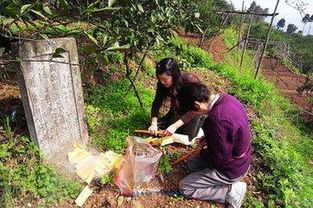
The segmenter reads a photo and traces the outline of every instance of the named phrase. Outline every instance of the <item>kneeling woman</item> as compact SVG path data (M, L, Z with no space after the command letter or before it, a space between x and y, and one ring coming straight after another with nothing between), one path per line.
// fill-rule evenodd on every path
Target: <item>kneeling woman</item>
M251 136L247 113L245 109L238 99L228 94L212 94L205 85L195 83L184 85L180 90L177 97L180 105L188 110L194 110L200 113L207 115L202 127L204 131L204 141L207 146L201 150L200 154L196 155L190 159L187 163L194 172L184 178L180 183L180 189L185 197L203 200L212 200L221 203L228 203L230 207L240 208L241 204L246 191L246 183L239 181L247 174L251 160Z
M157 64L156 69L156 75L158 80L157 85L156 94L154 100L152 104L151 115L151 125L148 130L150 134L156 134L158 128L162 129L166 129L164 134L169 135L175 132L188 135L190 140L194 138L197 134L201 125L202 117L198 116L197 112L185 112L180 109L178 105L177 98L177 92L182 85L188 83L199 83L200 81L199 77L195 74L181 71L178 64L174 59L170 58L164 58ZM165 116L160 119L158 119L160 107L161 107L166 97L170 97L171 101L170 110Z

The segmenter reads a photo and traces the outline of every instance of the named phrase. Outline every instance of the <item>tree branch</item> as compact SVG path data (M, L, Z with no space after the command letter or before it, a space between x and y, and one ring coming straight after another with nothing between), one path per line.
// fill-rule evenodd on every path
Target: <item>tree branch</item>
M153 44L153 42L149 42L151 43L148 45L147 49L144 54L137 68L137 70L135 75L133 79L134 84L135 83L137 78L139 74L139 72L141 69L146 56L150 48ZM125 95L125 96L129 96L128 95L131 89L131 87L130 85Z
M297 1L297 3L293 2L295 1L290 2L290 0L285 0L285 3L289 6L297 10L298 11L299 11L301 17L303 17L303 15L305 14L306 6L309 4L302 2L304 1L298 0Z
M128 58L128 54L126 50L124 53L124 64L126 68L126 75L127 79L131 82L131 86L133 87L135 94L139 102L141 108L145 107L144 106L139 93L134 82L133 81L130 76L132 72L130 68L129 69Z
M12 60L2 60L4 63L0 63L0 65L6 65L11 63L20 62L47 62L58 63L72 65L81 66L83 65L73 63L60 61L50 60L34 60L36 59L22 60L14 59ZM5 63L6 61L8 63Z

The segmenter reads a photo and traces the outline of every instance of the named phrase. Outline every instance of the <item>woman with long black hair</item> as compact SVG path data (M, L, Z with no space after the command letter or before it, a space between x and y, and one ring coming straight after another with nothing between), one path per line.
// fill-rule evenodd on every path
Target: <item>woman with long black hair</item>
M175 132L188 135L190 140L194 138L197 134L200 128L203 119L197 112L193 111L188 112L178 105L177 98L177 92L182 85L188 83L200 83L201 81L199 77L195 74L181 71L179 66L177 62L172 58L165 58L156 64L156 76L158 80L155 98L152 104L151 115L151 124L148 130L150 134L156 134L158 129L165 129L164 135L170 135ZM163 117L159 119L159 111L166 97L170 97L171 102L169 112Z

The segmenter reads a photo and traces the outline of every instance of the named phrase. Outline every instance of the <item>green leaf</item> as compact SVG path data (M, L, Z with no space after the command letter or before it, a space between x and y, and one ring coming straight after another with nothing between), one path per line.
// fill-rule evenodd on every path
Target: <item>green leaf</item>
M124 24L125 22L126 27L130 26L129 25L127 20L125 19L123 19Z
M97 46L98 44L98 40L97 42L96 38L94 38L90 33L89 35L86 31L84 32L88 37L89 39L93 41Z
M38 11L31 9L32 12L41 17L44 19L46 19L46 17L39 11Z
M99 0L96 1L90 4L87 8L89 8L93 7L99 3L101 1Z
M100 63L101 63L101 62L105 64L109 64L109 59L106 53L103 53L99 54L96 58L97 62Z
M117 42L113 44L114 45L106 49L108 51L115 51L122 50L126 50L130 48L130 45L128 44L121 46L120 47L118 42Z
M137 5L139 10L144 13L144 10L141 4L139 4Z
M83 52L87 54L91 54L95 52L96 51L98 47L95 45L90 45L82 47Z
M104 35L103 40L103 47L107 42L108 40L108 36L106 35Z
M115 11L120 9L122 7L108 7L102 8L90 7L92 8L88 8L83 12L88 13L98 12L105 11Z
M108 0L108 7L111 7L116 1L117 0Z
M25 19L23 20L28 21L26 22L35 28L38 26L34 23L34 22L30 20Z
M0 49L0 56L2 56L3 52L4 54L5 49L6 48L2 47Z
M70 9L69 8L69 5L67 1L65 0L59 0L60 3L62 7L66 10Z
M66 52L68 52L63 48L59 47L57 48L56 48L54 53L52 54L52 58L62 58L64 57L60 54Z
M171 10L169 9L167 9L166 12L166 17L169 17L170 15Z
M45 34L40 34L41 37L46 40L49 40L49 37Z
M0 7L1 8L0 11L1 13L5 12L5 14L6 14L10 17L14 18L19 16L20 15L21 7L18 5L12 3L7 6L4 6ZM4 2L2 1L4 0L0 1L0 2ZM2 16L1 18L3 18Z
M48 6L44 6L43 9L47 14L52 15L52 11L51 10Z
M28 4L24 5L21 7L20 14L23 14L27 9L31 7L32 4Z

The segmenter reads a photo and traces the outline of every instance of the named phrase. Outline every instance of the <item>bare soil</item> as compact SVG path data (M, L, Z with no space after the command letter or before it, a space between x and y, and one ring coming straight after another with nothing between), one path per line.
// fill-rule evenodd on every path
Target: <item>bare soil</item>
M206 39L203 43L201 47L203 50L207 51L212 54L213 58L214 61L218 62L223 61L223 55L227 50L227 48L225 44L222 36L217 36L211 39ZM196 33L190 34L186 34L182 32L180 36L182 39L195 46L199 46L201 35Z
M289 68L282 64L281 60L271 57L265 57L263 60L261 72L266 79L271 82L279 89L280 89L283 95L290 100L290 102L296 106L303 111L304 118L310 123L313 122L313 116L309 113L313 114L313 109L312 105L309 100L313 95L311 92L298 93L297 89L305 84L307 79L304 75L300 75L293 72Z
M7 111L9 108L15 105L20 104L20 97L19 88L16 80L15 73L4 73L0 75L2 78L0 82L0 114L3 112Z

